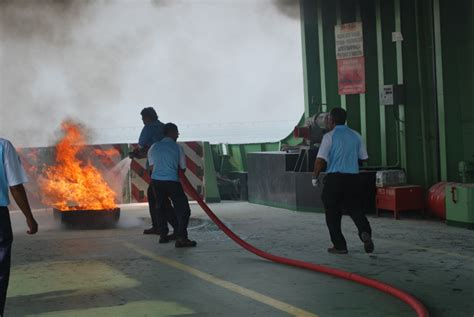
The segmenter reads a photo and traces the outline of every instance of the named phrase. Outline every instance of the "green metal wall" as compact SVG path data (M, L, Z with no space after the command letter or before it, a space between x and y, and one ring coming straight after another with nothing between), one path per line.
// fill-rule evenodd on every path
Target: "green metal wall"
M407 170L410 182L427 186L441 179L459 180L457 166L460 160L473 160L474 144L473 57L473 0L450 1L446 0L341 0L337 1L315 0L301 0L303 48L304 52L306 105L305 110L307 116L316 113L320 104L327 104L327 109L341 105L348 110L348 125L361 132L366 139L370 156L370 165L397 165ZM364 31L364 49L366 64L367 94L340 97L337 92L337 79L334 36L334 26L339 23L353 22L362 20ZM379 87L384 84L404 83L406 91L406 103L403 107L379 106ZM403 41L397 49L397 43L392 42L392 32L399 30L403 36ZM442 64L436 65L437 58Z
M303 54L305 106L305 117L340 105L348 110L348 125L361 132L367 144L370 157L369 166L395 166L407 169L409 182L428 186L440 180L459 181L458 162L462 160L474 161L474 67L473 63L474 47L473 0L301 0L301 22ZM366 72L366 93L361 95L338 96L334 28L335 24L362 21L364 32L364 49ZM281 143L296 144L291 136L279 142L259 144L229 145L229 156L222 156L218 145L212 146L216 170L221 172L246 170L246 153L253 151L279 150ZM379 91L383 84L405 84L406 102L401 106L380 106ZM401 43L392 42L393 31L400 31L404 37Z
M474 2L469 0L461 1L440 1L441 23L441 34L443 54L444 89L446 113L445 126L446 124L448 179L457 179L456 171L458 162L462 160L474 161L474 82L473 78L474 68L473 60L474 52Z
M239 172L247 170L247 153L254 152L278 151L280 148L280 142L274 142L272 143L239 144L218 144L212 145L212 151L215 169L220 174L225 174L229 172ZM227 146L227 153L224 155L223 146Z

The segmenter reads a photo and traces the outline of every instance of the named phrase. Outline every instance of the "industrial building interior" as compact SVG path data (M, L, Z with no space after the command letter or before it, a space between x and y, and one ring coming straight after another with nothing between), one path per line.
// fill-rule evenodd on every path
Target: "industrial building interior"
M182 142L188 167L181 181L191 204L189 234L197 243L197 248L177 249L171 244L158 244L158 236L141 234L151 224L146 191L150 180L146 170L146 159L129 159L127 154L137 146L127 140L105 144L78 144L77 140L66 146L77 149L65 161L82 160L77 166L96 166L114 193L112 207L86 215L66 198L59 204L48 196L45 187L58 164L58 145L19 146L18 150L30 181L25 187L40 229L37 235L28 237L23 216L15 206L9 207L14 236L11 273L4 316L336 316L474 316L474 1L467 0L264 0L277 4L282 13L297 14L301 39L301 57L303 105L287 105L301 110L301 119L294 122L286 137L264 142L214 142L204 139L188 139ZM322 188L311 186L315 158L322 138L327 131L326 114L336 106L347 110L347 125L360 133L369 153L369 160L359 168L363 207L372 227L375 251L367 255L349 216L343 216L342 228L348 243L348 254L335 255L327 252L330 242L321 196ZM5 104L11 100L7 76L0 76L0 125L13 120L14 105ZM15 0L0 0L0 39L14 31L3 22ZM61 7L54 14L65 14L74 1L45 1ZM0 64L14 70L23 65L0 54ZM170 2L155 0L156 10L165 10ZM21 0L20 9L28 10L28 0ZM178 1L182 11L187 10L187 1ZM210 6L220 1L198 1Z

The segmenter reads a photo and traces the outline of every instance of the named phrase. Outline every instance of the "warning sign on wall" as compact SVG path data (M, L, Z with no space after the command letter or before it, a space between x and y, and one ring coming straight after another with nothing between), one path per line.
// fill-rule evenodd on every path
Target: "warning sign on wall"
M340 95L357 94L366 93L365 74L365 65L363 45L363 31L361 22L354 22L335 26L335 36L338 79L338 89Z
M365 76L365 66L364 57L342 59L337 60L338 76L338 90L340 95L357 94L366 93Z
M349 23L335 26L335 32L336 54L336 59L343 59L348 58L359 57L364 55L363 44L363 39L362 22L356 22L354 23Z

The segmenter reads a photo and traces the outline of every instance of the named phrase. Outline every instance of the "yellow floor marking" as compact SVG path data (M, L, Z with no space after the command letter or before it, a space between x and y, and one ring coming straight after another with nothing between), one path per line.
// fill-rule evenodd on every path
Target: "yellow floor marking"
M127 247L142 255L166 265L170 266L174 268L188 273L203 280L231 291L233 292L270 306L276 309L287 313L293 316L302 317L318 317L318 315L312 313L275 299L252 290L245 288L233 283L218 278L189 266L168 258L156 254L131 243L124 243L126 247Z

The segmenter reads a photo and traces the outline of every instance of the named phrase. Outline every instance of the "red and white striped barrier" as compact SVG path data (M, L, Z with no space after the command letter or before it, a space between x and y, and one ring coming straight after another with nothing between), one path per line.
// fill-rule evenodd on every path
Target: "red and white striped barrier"
M194 189L198 192L201 197L205 197L204 184L204 150L202 142L178 142L183 147L186 159L186 163L187 167L185 175L190 181ZM146 169L146 159L133 159L131 165L131 202L147 202L147 189L151 179ZM137 146L132 144L132 148ZM190 197L189 193L185 193L189 196Z
M131 201L132 203L143 202L147 202L148 198L147 197L147 190L148 186L151 181L150 176L146 169L146 159L133 159L130 167L130 171Z

